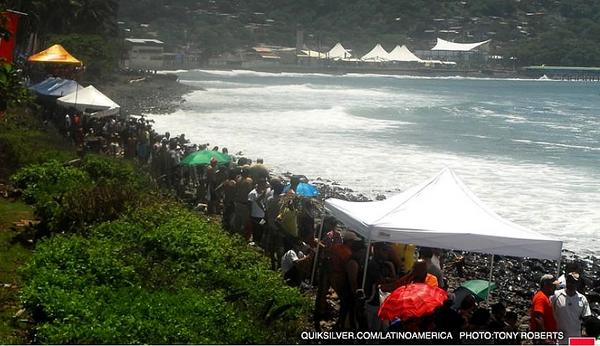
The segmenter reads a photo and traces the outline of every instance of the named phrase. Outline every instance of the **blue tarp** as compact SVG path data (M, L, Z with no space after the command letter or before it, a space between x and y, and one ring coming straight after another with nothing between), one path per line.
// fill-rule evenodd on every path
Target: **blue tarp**
M30 87L30 89L34 91L38 94L43 96L58 97L70 94L76 91L77 88L82 89L83 87L73 80L58 78L51 77L43 81Z
M36 92L37 92L41 90L45 90L45 88L50 86L54 84L56 82L57 78L53 77L49 77L43 81L33 85L29 86L29 90L30 89Z
M296 194L300 196L307 197L314 197L319 195L319 192L317 187L308 183L300 182L297 188L296 189ZM285 193L290 189L291 185L292 184L288 184L284 187L283 192Z

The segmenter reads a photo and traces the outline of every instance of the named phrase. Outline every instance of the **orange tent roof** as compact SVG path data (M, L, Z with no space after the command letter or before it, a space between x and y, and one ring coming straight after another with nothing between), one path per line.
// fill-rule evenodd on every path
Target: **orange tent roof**
M83 63L74 57L66 50L59 44L55 44L47 49L31 56L30 56L27 61L36 62L60 63L69 64L77 64L81 65Z

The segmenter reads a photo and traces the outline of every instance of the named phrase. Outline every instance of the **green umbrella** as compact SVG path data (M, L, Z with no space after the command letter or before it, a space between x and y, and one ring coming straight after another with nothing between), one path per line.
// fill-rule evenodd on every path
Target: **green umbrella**
M184 158L181 162L184 165L190 165L188 166L197 165L206 165L210 164L210 160L214 157L217 161L217 165L223 165L228 163L232 160L230 156L217 151L207 150L203 150L201 151L197 151L190 154Z
M479 299L484 300L488 297L488 286L490 290L496 289L496 284L492 282L485 280L470 280L465 282L460 286L465 288L471 292L479 298Z

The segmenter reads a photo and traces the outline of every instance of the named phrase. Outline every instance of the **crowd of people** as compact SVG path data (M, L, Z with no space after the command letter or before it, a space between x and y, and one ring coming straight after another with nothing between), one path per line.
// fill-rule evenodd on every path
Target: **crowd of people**
M74 110L64 112L48 111L45 119L54 121L58 128L79 147L82 153L93 152L134 160L147 168L160 186L196 207L203 208L208 215L221 215L223 229L237 234L270 258L272 269L281 271L288 285L309 287L316 284L314 323L315 330L323 329L323 321L335 321L334 330L407 331L518 331L524 316L519 316L506 303L499 301L489 304L473 293L458 297L449 286L443 271L449 268L461 273L461 258L444 263L449 256L440 250L405 244L374 243L368 249L364 240L329 216L319 221L320 201L297 194L298 185L306 182L305 177L295 176L286 179L273 177L261 159L253 160L231 155L231 162L221 163L215 158L202 165L181 165L182 158L196 151L210 149L209 144L193 145L182 135L172 137L169 133L159 134L152 129L151 121L143 117L126 119L86 117ZM559 283L551 274L542 276L539 290L531 300L530 331L562 331L565 338L534 340L541 343L566 343L568 337L599 334L599 320L592 316L585 294L581 268L569 267L561 278L562 288L557 290ZM383 320L377 315L384 298L396 289L411 284L422 284L449 292L447 300L431 313L406 320ZM229 155L227 148L212 147L212 151ZM522 340L515 338L497 342L519 344Z

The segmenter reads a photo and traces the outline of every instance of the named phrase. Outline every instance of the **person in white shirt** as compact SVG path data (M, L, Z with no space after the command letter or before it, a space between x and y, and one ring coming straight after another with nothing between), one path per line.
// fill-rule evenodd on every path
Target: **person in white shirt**
M248 195L248 200L251 205L251 213L250 213L252 225L252 240L257 245L261 245L262 234L266 223L265 219L266 201L271 192L265 179L263 179L258 181L255 188Z
M577 337L581 336L582 322L583 318L591 315L590 306L585 296L577 291L577 286L580 279L578 272L571 272L566 275L566 288L554 292L550 299L558 326L558 330L564 333L563 337L560 341L561 344L566 344L569 337Z

